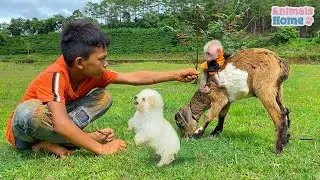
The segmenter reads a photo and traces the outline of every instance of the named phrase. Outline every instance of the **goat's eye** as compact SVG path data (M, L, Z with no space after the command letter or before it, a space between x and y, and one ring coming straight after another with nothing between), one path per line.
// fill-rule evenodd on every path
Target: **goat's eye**
M142 98L143 101L145 101L145 98Z

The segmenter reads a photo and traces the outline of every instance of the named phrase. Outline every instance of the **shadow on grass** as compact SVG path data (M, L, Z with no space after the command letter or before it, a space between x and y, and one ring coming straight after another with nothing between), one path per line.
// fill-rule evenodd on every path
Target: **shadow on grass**
M30 149L26 150L18 150L11 147L8 147L7 149L7 153L9 154L14 158L25 160L32 160L46 158L50 158L63 159L51 153L47 152L43 150L34 151ZM69 156L72 157L92 157L96 156L92 153L84 150L78 149L80 150L76 150Z

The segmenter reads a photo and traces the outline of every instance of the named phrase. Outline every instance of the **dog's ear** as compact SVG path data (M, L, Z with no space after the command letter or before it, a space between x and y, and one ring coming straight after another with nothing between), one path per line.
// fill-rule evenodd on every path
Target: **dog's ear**
M148 96L150 97L146 97L146 100L149 104L151 109L152 109L156 108L157 104L156 103L156 98L153 96Z

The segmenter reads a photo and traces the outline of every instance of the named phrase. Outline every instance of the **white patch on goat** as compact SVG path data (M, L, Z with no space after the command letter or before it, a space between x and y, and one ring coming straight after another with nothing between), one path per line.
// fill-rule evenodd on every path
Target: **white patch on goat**
M228 98L230 102L233 102L239 99L243 98L248 97L249 93L249 90L247 82L248 77L248 73L239 69L234 65L232 63L228 63L225 68L220 72L219 73L220 78L222 78L224 82L224 85L227 90L228 94Z
M196 134L203 130L203 127L202 126L195 131Z

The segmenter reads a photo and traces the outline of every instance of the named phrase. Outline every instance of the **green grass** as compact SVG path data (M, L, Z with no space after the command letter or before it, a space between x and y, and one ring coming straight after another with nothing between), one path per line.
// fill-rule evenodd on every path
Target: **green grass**
M0 63L0 161L0 179L149 179L287 179L320 179L319 135L320 127L319 119L320 103L319 65L291 65L291 75L284 85L284 96L287 107L291 109L291 133L294 138L305 137L314 137L318 140L310 141L292 140L281 155L273 154L274 144L274 126L266 111L258 100L254 98L245 99L234 103L231 107L225 124L225 128L220 137L212 138L209 134L216 124L216 120L212 122L202 138L198 140L186 139L181 139L181 150L176 161L172 165L158 169L155 165L160 158L153 154L152 150L144 147L140 148L135 146L133 141L134 133L127 130L127 122L134 112L132 97L142 89L148 87L155 88L163 95L165 106L165 116L175 128L174 113L188 102L199 85L186 83L170 82L154 85L144 86L111 85L107 87L113 96L114 102L112 108L103 116L89 126L86 130L91 131L101 128L110 127L114 129L117 137L126 140L129 149L114 156L96 156L84 150L79 150L69 157L62 160L45 152L17 151L8 145L4 135L7 118L20 100L30 82L46 66L40 65L5 63ZM111 65L109 68L120 72L144 70L169 70L193 66L185 64L144 63L137 64L127 64Z

